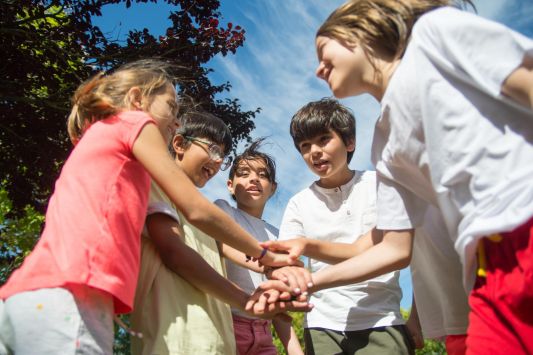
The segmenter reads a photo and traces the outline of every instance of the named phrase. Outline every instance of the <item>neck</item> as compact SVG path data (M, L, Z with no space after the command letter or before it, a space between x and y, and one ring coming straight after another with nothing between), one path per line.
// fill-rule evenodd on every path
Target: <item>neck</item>
M374 78L371 85L369 85L368 92L370 94L377 100L381 102L382 99L387 88L391 78L395 71L397 67L400 63L401 59L397 58L398 59L387 60L379 58L380 59L376 59L376 69L373 74Z
M355 172L346 167L344 170L338 173L333 176L327 178L323 178L319 179L317 183L320 187L327 188L333 188L338 187L344 185L350 181L354 177Z
M264 209L264 205L262 206L247 206L237 203L237 208L247 213L252 216L257 217L255 218L261 219Z

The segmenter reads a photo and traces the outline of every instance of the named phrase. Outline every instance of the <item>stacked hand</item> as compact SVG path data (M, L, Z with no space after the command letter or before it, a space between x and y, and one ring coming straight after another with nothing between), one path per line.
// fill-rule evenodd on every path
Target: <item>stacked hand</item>
M291 292L291 287L287 284L279 280L270 280L261 284L255 291L249 299L246 305L245 310L255 316L265 318L271 318L280 313L288 311L292 311L309 312L314 306L307 302L307 293L301 293L297 295Z
M306 269L300 266L286 266L278 268L265 267L266 275L270 280L261 284L250 298L246 306L246 310L256 316L270 318L281 312L290 311L302 311L306 312L311 310L313 306L307 302L308 289L313 286L311 275ZM271 253L275 255L283 255L287 256L287 254L279 254ZM297 262L302 265L300 261Z

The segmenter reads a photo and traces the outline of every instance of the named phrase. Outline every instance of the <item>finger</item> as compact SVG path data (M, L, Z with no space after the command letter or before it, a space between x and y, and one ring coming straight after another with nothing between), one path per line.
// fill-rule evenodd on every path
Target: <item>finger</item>
M274 289L283 292L291 292L291 288L288 285L281 281L277 280L269 280L264 282L259 285L258 290L262 290L265 291L270 289Z
M284 269L286 270L280 270L279 272L285 276L283 277L287 280L286 284L287 283L291 289L293 294L301 294L303 290L306 292L307 288L305 284L302 285L304 279L300 279L295 271L288 269Z

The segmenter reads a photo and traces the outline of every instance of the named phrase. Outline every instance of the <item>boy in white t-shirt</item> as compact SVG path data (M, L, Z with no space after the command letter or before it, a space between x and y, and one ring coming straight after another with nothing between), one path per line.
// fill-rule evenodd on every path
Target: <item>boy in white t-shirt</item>
M280 240L303 237L311 243L317 242L351 243L374 229L376 222L376 206L375 173L370 171L352 171L348 166L355 149L355 119L351 112L334 99L324 99L306 104L292 118L290 132L294 143L309 168L319 179L290 199L280 227ZM401 290L399 286L399 272L392 272L365 282L320 291L312 294L310 302L314 305L313 311L307 314L304 332L306 354L362 353L389 354L407 354L413 352L400 312ZM315 272L326 267L328 262L335 262L324 252L308 253L311 272Z

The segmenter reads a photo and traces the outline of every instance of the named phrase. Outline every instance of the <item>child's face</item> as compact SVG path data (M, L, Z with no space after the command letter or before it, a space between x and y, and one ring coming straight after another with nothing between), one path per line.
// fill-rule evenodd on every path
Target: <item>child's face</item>
M165 90L150 97L150 103L146 110L149 115L157 122L158 127L167 144L178 126L177 119L177 115L178 107L175 88L170 84L166 86Z
M373 68L370 63L366 54L361 46L347 47L336 40L328 37L318 36L315 42L319 64L316 70L316 75L327 82L335 97L340 98L357 95L365 92L366 85L373 82L374 78Z
M337 174L343 173L347 168L347 152L351 152L356 148L353 142L346 146L338 133L330 129L329 131L318 135L310 139L301 141L298 147L303 158L310 170L322 179L335 178Z
M214 143L210 142L209 139L201 137L194 137L197 139L187 140L182 135L175 135L173 142L173 146L176 153L176 162L191 180L198 188L202 188L213 176L217 174L222 163L221 159L215 160L211 159L208 149L209 145ZM220 144L216 144L220 149L224 153L224 146Z
M235 172L233 179L227 181L228 188L231 194L235 197L238 207L245 210L256 209L263 209L267 201L274 193L276 188L276 184L270 181L266 163L261 159L255 159L253 160L241 160Z

